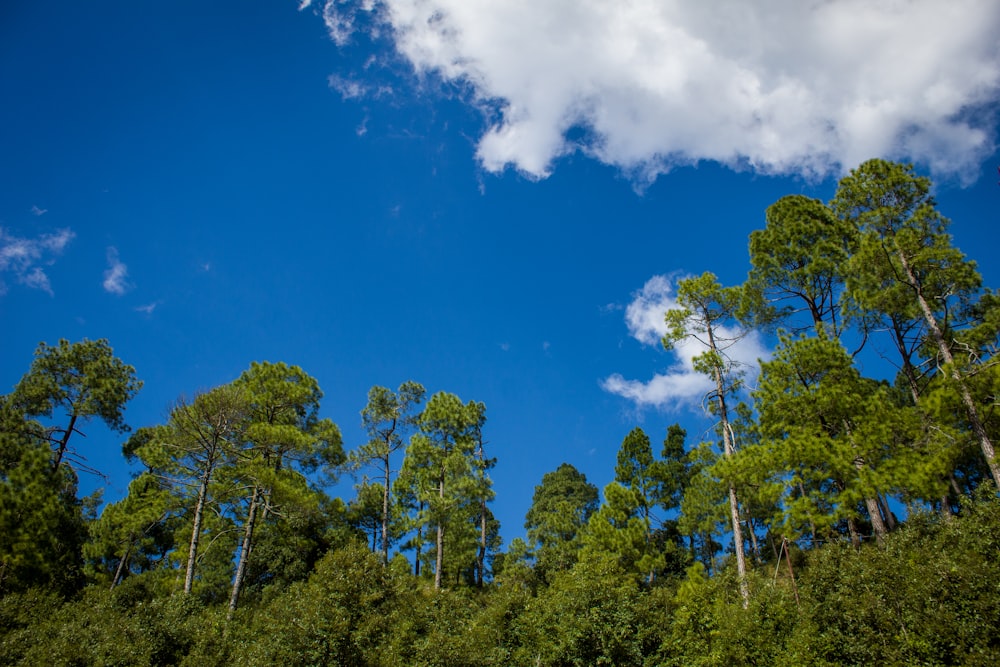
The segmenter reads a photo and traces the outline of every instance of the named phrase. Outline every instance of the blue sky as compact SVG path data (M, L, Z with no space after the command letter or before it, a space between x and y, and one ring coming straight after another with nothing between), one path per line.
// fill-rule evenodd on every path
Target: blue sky
M987 285L998 286L997 102L1000 97L1000 6L988 0L897 3L770 3L768 11L724 1L710 14L696 3L487 2L483 0L188 2L8 3L0 11L0 308L4 331L0 381L6 392L27 369L37 342L105 338L146 384L127 412L132 427L161 423L174 399L233 380L256 359L298 364L321 382L324 415L341 425L348 448L361 443L360 413L371 385L397 386L408 379L487 404L489 448L497 459L494 506L506 541L520 535L535 484L566 460L600 487L612 479L616 449L631 428L641 424L658 446L668 425L679 420L696 443L711 425L700 409L699 390L677 358L656 346L655 327L677 277L712 270L728 285L746 277L748 232L763 225L763 209L787 193L829 198L839 175L870 156L913 160L935 179L940 209L952 219L956 243L980 263ZM123 494L131 473L119 454L122 438L91 423L78 449L108 480L82 477L84 491L103 485L109 501Z

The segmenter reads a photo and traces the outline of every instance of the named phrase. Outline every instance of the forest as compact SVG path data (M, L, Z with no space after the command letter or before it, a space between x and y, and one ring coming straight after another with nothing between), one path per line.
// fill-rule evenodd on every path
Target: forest
M319 416L323 394L316 380L296 365L255 361L233 382L177 399L161 424L128 425L124 410L143 382L105 339L40 343L23 377L0 401L0 664L19 665L979 665L1000 665L1000 463L996 456L1000 370L994 360L1000 333L1000 296L984 286L976 264L955 247L928 180L910 165L874 159L843 176L830 202L790 194L767 208L764 228L749 233L749 272L743 285L723 286L711 272L678 281L676 308L664 313L666 349L694 350L693 367L712 382L703 404L713 423L710 439L694 443L679 424L655 439L636 426L619 446L613 481L600 490L569 462L543 476L524 521L524 536L503 545L494 507L486 405L445 392L429 395L417 381L372 389L360 417L368 442L347 452L338 425ZM78 493L78 475L90 471L82 453L86 425L97 420L121 435L123 455L137 472L123 499L110 503ZM754 371L733 360L732 348L754 330L774 339L774 353ZM358 480L353 498L333 497L325 490L345 474ZM864 375L866 355L878 357L886 377Z

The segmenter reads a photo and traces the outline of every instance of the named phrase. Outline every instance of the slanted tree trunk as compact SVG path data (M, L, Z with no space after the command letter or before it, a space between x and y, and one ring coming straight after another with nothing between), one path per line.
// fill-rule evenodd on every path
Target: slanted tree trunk
M897 252L897 256L909 282L915 293L921 311L941 358L950 370L950 374L958 390L971 427L979 441L981 450L992 475L995 486L1000 490L1000 463L996 461L994 445L986 430L975 403L961 373L954 363L954 359L937 319L924 296L913 270L901 248Z
M881 547L885 545L885 538L887 531L882 519L877 500L872 497L866 497L864 501L872 524L878 546Z
M200 480L197 500L194 513L191 539L190 540L183 594L190 594L192 588L195 571L197 554L201 532L202 521L207 498L211 470L207 469Z
M58 445L53 462L53 471L57 471L68 447L68 442L73 432L74 432L75 424L78 418L75 413L70 416L69 423Z
M254 485L249 506L239 558L229 603L227 618L231 619L235 613L245 577L246 569L252 550L254 532L260 497L260 490L258 486Z
M890 532L895 531L898 525L895 517L889 508L886 495L880 494L877 497L878 505L883 517L887 529Z
M120 559L110 587L113 590L121 581L123 577L131 554L132 549L131 542Z

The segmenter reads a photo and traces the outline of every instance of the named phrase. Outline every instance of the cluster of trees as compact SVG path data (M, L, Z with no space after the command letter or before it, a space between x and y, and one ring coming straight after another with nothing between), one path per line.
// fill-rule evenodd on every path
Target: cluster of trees
M338 425L318 416L322 393L316 381L299 367L258 361L231 383L176 401L165 424L138 428L123 445L123 454L141 468L124 497L93 516L99 498L76 498L77 473L88 468L85 458L71 446L71 438L89 418L99 417L114 431L129 431L122 418L124 406L140 387L133 368L116 358L106 340L71 343L63 340L56 346L40 345L30 370L3 401L2 540L0 544L0 594L41 585L72 593L85 581L113 588L135 575L166 596L174 591L212 602L225 601L232 617L246 588L257 591L303 577L332 545L371 532L372 549L388 564L390 544L406 539L403 549L415 550L415 574L431 570L435 588L469 581L481 586L488 578L487 567L499 542L498 527L487 505L493 497L488 471L495 461L485 456L485 406L441 391L430 398L422 411L415 412L426 392L421 385L407 381L397 392L374 386L361 418L370 440L347 457ZM354 499L347 503L323 493L322 487L348 468L378 470L378 482L364 478ZM400 472L396 474L394 456L411 430Z
M139 428L125 441L123 452L140 470L123 499L95 513L100 499L77 497L77 473L89 469L74 436L93 418L124 434L123 407L142 385L104 340L41 346L29 371L0 404L0 652L13 664L524 664L545 665L942 663L997 664L1000 646L990 620L1000 616L997 588L1000 467L995 455L998 370L993 362L1000 322L997 296L982 287L977 267L953 246L926 180L908 166L874 159L845 176L829 204L797 195L782 198L767 210L765 228L750 234L750 272L745 284L724 288L710 272L678 282L677 307L666 313L665 347L698 350L693 367L712 381L705 405L714 422L707 441L689 445L681 425L668 428L658 457L647 434L635 427L620 444L613 481L600 491L568 462L542 477L525 520L526 533L501 554L486 447L485 405L442 392L429 397L417 382L371 389L360 419L368 441L346 453L338 426L318 416L322 394L314 378L284 363L255 363L233 382L176 402L164 424ZM752 329L774 332L778 345L750 388L731 351ZM332 498L321 489L347 470L359 480L354 499ZM864 376L862 362L895 366L893 381ZM906 523L893 512L910 509Z

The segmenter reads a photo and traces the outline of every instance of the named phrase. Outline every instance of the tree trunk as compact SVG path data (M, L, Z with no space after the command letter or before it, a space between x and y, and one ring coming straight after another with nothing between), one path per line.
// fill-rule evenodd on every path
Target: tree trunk
M996 460L994 446L979 415L978 410L966 384L954 362L953 356L934 313L927 302L903 250L898 250L897 255L911 287L915 290L919 306L943 361L950 369L950 373L957 386L971 426L980 443L981 450L991 472L996 488L1000 490L1000 464Z
M414 576L419 579L421 566L422 544L422 527L418 525L417 532L417 536L415 545L415 553Z
M759 565L763 563L761 555L758 540L753 525L752 519L748 518L747 523L747 528L750 538L752 551L754 555L756 563Z
M439 514L437 522L436 549L435 572L434 587L437 591L441 588L443 561L444 539L444 528L443 519L440 510L444 508L439 508ZM439 479L439 498L442 506L444 497L444 481L443 477Z
M132 548L130 543L120 560L113 578L110 589L114 589L121 581L124 575L131 552Z
M254 485L248 512L240 554L231 594L227 619L231 619L235 612L244 580L247 565L252 549L252 543L260 495L259 487Z
M883 516L883 519L889 532L895 531L898 526L897 521L894 515L891 511L888 505L888 501L886 496L879 494L877 497L879 508Z
M852 516L847 519L847 521L849 534L852 545L856 549L860 549L862 544L860 535L857 529L856 523Z
M68 447L68 442L72 433L73 433L77 419L77 414L71 414L69 424L65 431L61 440L58 445L54 460L53 467L54 471L58 470L62 459Z
M878 503L876 499L872 497L866 497L864 500L873 528L878 546L880 547L884 546L885 538L887 531L882 519Z
M730 514L740 591L744 608L749 607L749 593L741 523L739 513L739 505L735 487L730 482L728 490ZM727 408L722 373L720 368L714 367L714 376L721 429L723 433L724 451L724 456L728 458L734 456L735 450L732 431L728 419ZM713 355L719 355L711 325L707 329L710 350ZM706 322L711 321L706 312L705 317Z
M199 487L198 496L193 519L192 533L189 548L183 593L190 594L192 588L195 571L197 553L200 537L202 521L204 511L207 498L208 486L210 478L210 470L207 469L201 480Z
M389 454L387 453L384 460L384 468L385 472L381 529L382 547L382 557L383 563L388 563L388 553L389 549L388 532L389 513L390 503L390 491L391 471L390 467ZM388 442L386 446L388 451Z
M884 546L885 537L887 532L885 525L883 522L877 498L878 494L876 490L876 495L866 494L864 498L864 502L873 528L878 546ZM853 436L853 432L846 418L843 423L845 431L853 450L856 452L858 448ZM860 475L866 465L865 458L861 455L856 455L853 462Z
M481 527L480 544L477 559L477 587L482 588L484 583L485 573L485 561L487 545L487 529L486 506L485 500L481 500Z
M817 532L815 524L811 517L811 512L810 514L809 523L812 546L816 547ZM798 488L800 493L800 497L804 499L807 497L804 487L800 479L798 482Z

